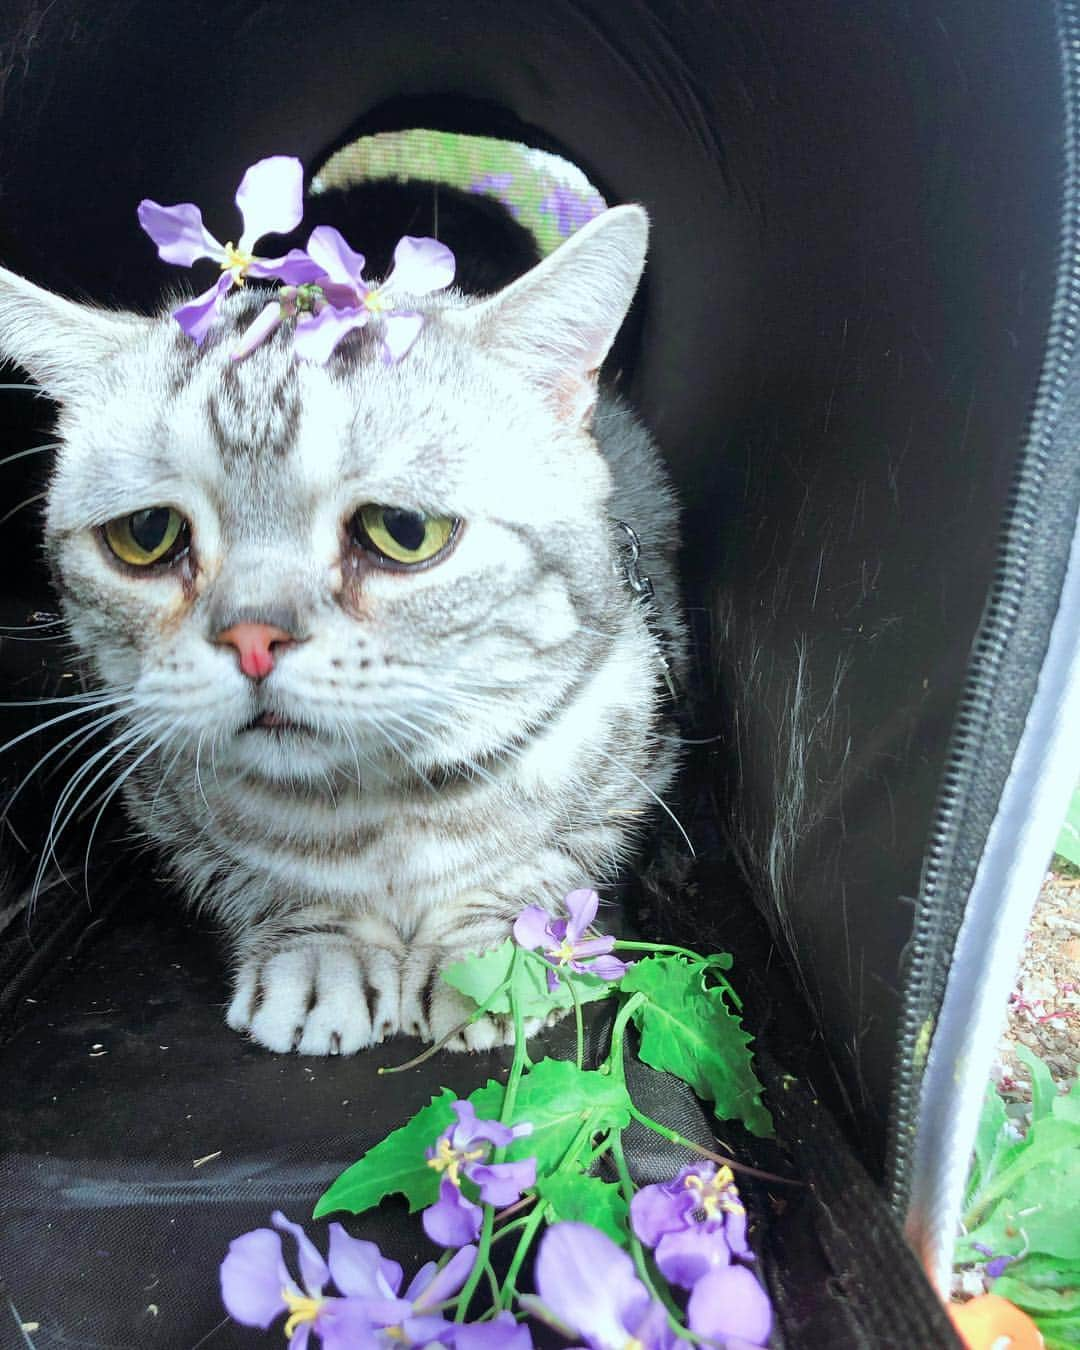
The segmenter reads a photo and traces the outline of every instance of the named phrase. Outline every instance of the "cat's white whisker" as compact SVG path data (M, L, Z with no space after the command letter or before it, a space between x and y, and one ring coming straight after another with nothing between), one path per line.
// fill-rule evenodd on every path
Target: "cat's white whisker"
M82 706L56 716L21 733L0 746L0 754L4 753L28 738L39 734L62 722L77 716L83 716L104 707L130 706L130 700L123 698L110 699L106 698L92 704ZM23 705L6 705L10 706L25 706Z
M42 755L35 763L8 798L0 817L0 821L4 820L17 798L45 762L74 740L75 744L50 770L50 776L56 773L60 768L104 727L126 716L125 710L111 712L87 725L78 727L74 732L70 732Z
M15 516L18 512L26 507L43 500L48 496L48 490L43 490L28 497L0 517L0 525L2 525Z
M59 442L55 442L37 446L14 453L0 460L0 469L6 465L29 456L61 448Z
M172 733L167 729L146 750L142 752L115 782L110 785L99 806L88 836L85 854L83 872L84 886L88 899L90 893L89 878L90 858L93 844L99 824L109 804L122 788L124 784L149 756L158 752L162 746L168 743Z

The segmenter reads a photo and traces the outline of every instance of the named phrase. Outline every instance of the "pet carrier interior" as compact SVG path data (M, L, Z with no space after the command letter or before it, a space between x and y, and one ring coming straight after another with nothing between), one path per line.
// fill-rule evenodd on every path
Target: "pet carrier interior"
M420 127L507 138L562 155L612 203L642 201L653 222L647 277L617 355L621 384L661 444L684 507L684 582L695 641L695 676L683 699L690 750L678 805L697 858L663 828L626 892L645 931L734 955L779 1133L773 1150L728 1138L746 1161L799 1176L800 1187L758 1186L760 1261L777 1305L777 1346L955 1343L902 1226L932 1272L947 1258L950 1191L982 1088L952 1077L965 1045L975 1067L1004 999L1033 884L1051 841L1029 825L1035 803L1064 804L1061 731L1077 644L1076 568L1069 570L1078 499L1076 327L1076 16L1071 2L707 0L468 0L188 2L11 0L0 20L0 262L60 293L148 309L172 282L135 226L140 198L230 206L240 171L266 154L296 154L313 175L338 148L366 134ZM338 1171L447 1081L465 1088L500 1070L500 1056L440 1057L385 1086L374 1051L349 1061L270 1055L225 1029L226 970L215 937L185 916L148 859L125 849L123 822L102 825L84 884L82 860L24 910L58 784L30 785L11 812L2 946L4 1002L0 1344L195 1347L251 1344L250 1335L222 1321L216 1269L229 1238L282 1207L299 1219ZM13 704L56 687L70 658L46 626L54 609L38 539L45 450L2 467L2 623L39 628L0 640L0 697ZM3 456L48 443L49 405L5 385ZM383 1207L377 1236L403 1260L414 1240L401 1210ZM41 751L29 736L0 765L9 794ZM4 709L5 740L34 724L33 707ZM983 907L976 935L963 931L968 900Z

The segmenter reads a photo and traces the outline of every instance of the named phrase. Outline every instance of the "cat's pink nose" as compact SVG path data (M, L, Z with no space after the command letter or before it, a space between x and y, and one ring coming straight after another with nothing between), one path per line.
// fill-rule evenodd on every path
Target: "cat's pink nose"
M220 632L215 639L218 643L233 646L238 654L240 668L243 674L254 680L262 680L273 669L275 658L275 648L293 644L296 640L293 635L281 628L272 625L254 622L240 622Z

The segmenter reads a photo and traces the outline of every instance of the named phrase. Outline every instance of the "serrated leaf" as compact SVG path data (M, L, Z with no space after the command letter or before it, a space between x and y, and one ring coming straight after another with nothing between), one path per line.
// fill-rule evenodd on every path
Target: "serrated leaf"
M628 1246L628 1207L620 1187L616 1184L603 1182L599 1178L577 1172L562 1172L540 1179L537 1188L542 1202L549 1206L548 1222L568 1221L588 1223L604 1232L621 1246Z
M506 1157L511 1161L536 1156L539 1174L551 1173L560 1165L571 1145L586 1125L590 1136L610 1128L624 1128L630 1120L630 1100L624 1085L599 1072L579 1070L573 1062L545 1059L524 1076L519 1087L511 1123L532 1122L532 1134L516 1140L508 1147ZM499 1119L505 1090L502 1084L490 1080L487 1085L472 1093L469 1098L480 1118Z
M773 1135L771 1117L759 1099L762 1089L753 1071L749 1036L742 1028L739 1018L727 1007L723 988L707 984L705 963L692 962L680 956L653 956L634 965L620 981L624 993L643 993L648 1001L639 1008L633 1019L640 1032L639 1057L651 1067L676 1074L701 1097L714 1103L715 1112L720 1119L741 1119L749 1131L764 1138Z
M442 975L444 980L479 1006L486 1003L501 987L506 986L493 999L488 1010L502 1015L511 1010L509 980L515 952L521 949L510 939L506 939L500 946L478 955L471 956L444 969ZM529 954L522 967L521 980L522 1015L528 1018L541 1017L554 1010L572 1008L573 999L566 982L571 979L582 1003L603 999L615 992L612 983L593 976L562 972L557 986L552 992L547 989L546 971L550 968L539 958Z
M317 1202L313 1219L337 1212L361 1213L373 1207L389 1194L401 1193L409 1200L410 1213L434 1203L438 1199L439 1175L426 1164L425 1151L455 1119L451 1104L456 1098L452 1091L444 1088L440 1094L402 1126L373 1147L360 1159L339 1176Z

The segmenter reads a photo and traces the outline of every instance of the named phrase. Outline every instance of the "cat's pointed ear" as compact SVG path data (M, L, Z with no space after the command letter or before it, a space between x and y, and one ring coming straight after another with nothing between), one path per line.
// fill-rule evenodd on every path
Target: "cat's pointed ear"
M590 221L538 265L503 290L464 311L453 312L453 319L472 326L478 338L490 349L516 365L526 377L540 384L561 417L572 423L587 423L594 407L598 372L629 310L644 267L648 238L648 216L641 206L627 205L609 209Z
M49 396L63 403L89 393L102 360L125 346L139 325L148 322L131 315L115 313L70 301L37 286L0 267L0 360L8 360L22 367Z

